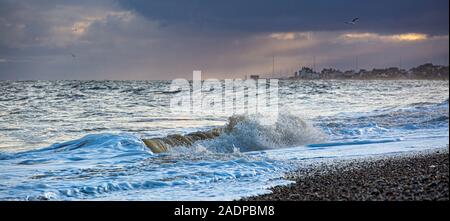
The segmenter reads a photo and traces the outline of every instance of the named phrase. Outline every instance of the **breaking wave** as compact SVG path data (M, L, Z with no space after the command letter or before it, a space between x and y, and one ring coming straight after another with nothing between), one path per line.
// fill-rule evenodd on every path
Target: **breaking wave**
M257 115L241 115L230 117L228 122L223 128L219 128L208 131L192 133L184 136L180 135L173 135L163 138L144 140L144 143L155 153L170 151L174 147L189 147L204 148L209 151L223 153L240 151L245 152L279 148L299 146L325 140L325 135L311 124L292 114L279 114L274 123L268 124L265 121L265 116Z
M343 114L331 117L313 119L317 123L313 124L292 114L286 113L279 114L275 122L271 124L265 124L266 116L258 115L241 115L230 117L227 124L222 128L182 135L172 135L162 138L144 140L145 144L155 153L165 152L174 150L179 151L177 147L202 149L214 152L227 153L239 151L244 152L299 146L313 144L320 144L328 139L328 137L343 139L371 139L384 136L382 134L393 133L394 130L402 131L448 127L449 118L448 99L440 103L417 103L408 105L404 107L392 108L357 114L353 113L349 115Z
M314 119L314 124L290 113L280 113L274 122L268 125L265 121L267 116L257 115L239 115L230 117L226 125L222 127L183 135L176 134L161 138L143 139L127 134L96 134L88 135L80 139L56 144L46 148L13 154L7 153L0 153L0 160L13 157L28 156L35 156L35 152L44 153L39 155L46 156L53 154L70 154L79 156L70 159L83 159L87 156L94 156L107 158L125 155L158 153L179 151L181 149L199 149L219 153L249 152L254 151L321 144L327 140L356 138L363 139L379 137L384 133L393 133L393 130L406 131L410 130L448 127L449 119L448 99L440 103L415 103L404 107L385 110L380 110L364 113L347 115L343 114L332 117ZM31 161L24 164L32 163Z
M276 120L273 124L265 124L264 120L264 116L259 116L255 115L249 116L239 116L230 118L230 120L227 126L229 132L224 133L216 139L199 142L199 145L205 146L214 151L221 152L231 152L237 149L242 152L263 150L279 148L294 147L314 143L326 141L326 136L318 129L316 128L310 123L295 115L285 113L283 114L279 114Z

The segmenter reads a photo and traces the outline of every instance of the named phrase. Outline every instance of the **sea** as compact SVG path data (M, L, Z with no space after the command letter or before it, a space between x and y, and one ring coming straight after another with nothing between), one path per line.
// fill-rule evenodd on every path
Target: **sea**
M185 115L171 111L170 101L182 92L170 90L171 81L0 81L0 200L34 201L49 200L56 201L103 200L126 201L190 201L235 200L246 197L269 193L271 187L290 184L285 175L302 167L314 166L321 162L371 158L411 153L449 147L449 81L390 80L386 81L319 80L309 81L279 80L278 85L278 116L273 124L263 123L264 115L243 115L232 131L211 139L197 141L193 145L172 147L168 152L154 153L143 143L142 139L163 138L170 135L181 135L225 127L232 116L226 113ZM227 99L220 90L207 90L202 93Z

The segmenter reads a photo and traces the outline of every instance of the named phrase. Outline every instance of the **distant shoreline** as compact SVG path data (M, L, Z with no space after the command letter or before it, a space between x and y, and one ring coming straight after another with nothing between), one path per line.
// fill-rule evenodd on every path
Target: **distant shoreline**
M308 67L303 67L299 70L289 74L289 77L276 77L276 74L261 77L260 75L250 75L250 79L271 78L277 78L281 80L445 80L449 81L449 66L435 65L428 63L406 70L401 68L395 67L386 68L382 69L376 68L369 70L362 69L342 71L334 68L326 68L319 72L316 71Z
M342 71L332 68L324 69L319 73L314 71L310 68L304 67L300 70L294 73L289 73L290 77L282 76L282 78L279 74L265 75L245 75L245 78L240 78L234 77L234 79L263 79L296 80L374 80L419 80L442 81L449 81L449 66L436 65L430 64L425 64L407 70L396 67L368 70L361 69L357 72L353 70L346 71ZM41 79L20 79L16 80L6 79L0 79L0 82L19 82L42 81L54 82L55 81L80 81L87 82L118 81L116 82L125 81L170 81L174 79L130 79L126 80L120 79L61 79L57 80ZM187 75L185 77L191 77L193 76Z
M342 166L336 165L322 165L309 169L301 169L288 178L297 182L287 187L276 187L271 189L273 193L244 199L244 201L415 201L420 200L449 201L449 153L447 147L432 152L401 156L391 157L380 159L364 161L357 161L346 163Z

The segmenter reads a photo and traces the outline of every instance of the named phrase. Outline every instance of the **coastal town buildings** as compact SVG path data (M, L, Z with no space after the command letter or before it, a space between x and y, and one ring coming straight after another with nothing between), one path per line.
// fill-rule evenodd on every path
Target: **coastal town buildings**
M342 71L337 69L331 68L325 68L320 72L316 72L312 69L308 67L302 67L299 71L294 72L294 76L288 78L291 79L303 79L307 80L322 79L362 79L360 80L369 79L420 79L443 80L449 80L449 66L435 65L428 63L409 69L411 70L407 70L395 67L384 68L384 69L377 68L370 70L361 69L358 71L352 70Z

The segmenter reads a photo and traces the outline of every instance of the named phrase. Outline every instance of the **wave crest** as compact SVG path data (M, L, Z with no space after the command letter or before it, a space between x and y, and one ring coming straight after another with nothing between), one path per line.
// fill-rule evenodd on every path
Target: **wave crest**
M242 151L251 151L298 146L319 142L325 140L325 135L308 122L294 115L288 113L278 114L277 122L268 125L263 123L264 116L256 115L231 117L228 127L232 126L231 131L222 135L219 139L223 139L226 143L231 144Z
M280 114L274 123L269 125L264 122L265 116L259 115L239 115L230 117L228 122L223 128L219 128L209 131L192 133L184 136L178 135L173 135L163 138L152 139L144 140L144 142L154 153L158 153L170 151L175 147L187 147L193 146L215 152L236 152L236 150L243 152L278 148L299 146L322 141L325 139L325 135L311 124L300 118L291 114Z

